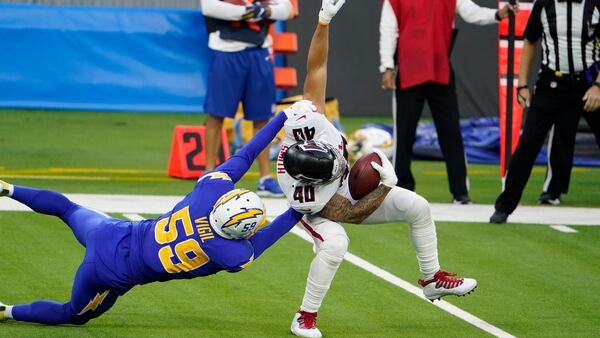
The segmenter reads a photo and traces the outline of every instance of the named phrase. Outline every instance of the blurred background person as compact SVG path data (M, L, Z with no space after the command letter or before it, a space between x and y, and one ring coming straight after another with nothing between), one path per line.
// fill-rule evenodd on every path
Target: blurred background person
M457 12L465 22L481 25L493 24L507 17L511 10L518 11L518 4L514 7L508 4L500 10L480 7L470 0L384 0L380 23L380 71L382 75L382 89L395 90L396 101L395 118L396 149L395 156L395 168L398 179L398 186L415 191L415 182L410 166L417 125L426 100L430 108L446 164L450 190L455 204L470 204L466 162L462 137L459 127L459 112L455 81L449 59L453 37L454 18Z
M541 194L538 199L538 204L557 205L561 205L561 195L568 193L573 162L573 157L569 158L569 150L564 148L568 145L559 141L559 139L554 137L554 125L550 130L547 149L547 163L546 174ZM596 128L592 130L594 134L596 142L600 149L600 128ZM582 115L590 127L595 123L590 114Z
M561 169L562 174L571 172L576 134L580 117L584 116L597 136L600 129L600 116L597 110L600 106L599 48L598 44L600 18L597 14L600 9L600 1L596 0L568 1L560 0L535 1L524 35L525 39L520 64L519 85L517 89L517 101L524 108L529 108L524 127L505 178L504 187L495 204L495 211L490 219L490 223L506 223L508 216L516 209L531 173L534 162L550 129L553 127L552 138L557 141L551 144L559 144L560 156L555 162ZM527 86L529 73L540 39L542 43L542 64L532 100Z
M274 66L269 50L272 45L272 38L268 35L270 25L276 20L286 20L292 18L292 6L289 0L265 1L221 0L201 0L202 12L206 18L209 35L209 48L214 52L209 75L205 106L205 110L208 115L206 122L206 171L215 169L217 155L221 141L221 131L225 117L234 118L240 101L243 105L244 119L253 121L255 133L267 123L274 113L276 91L274 75ZM271 175L269 164L269 152L267 148L258 158L260 176L257 189L258 196L284 196L277 182Z

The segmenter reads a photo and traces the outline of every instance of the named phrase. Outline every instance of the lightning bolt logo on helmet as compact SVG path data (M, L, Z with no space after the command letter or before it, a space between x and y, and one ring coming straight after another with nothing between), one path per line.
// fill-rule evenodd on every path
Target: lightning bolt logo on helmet
M219 236L229 239L245 239L250 237L266 223L265 210L264 205L258 195L246 189L234 189L221 196L214 206L209 216L210 225Z

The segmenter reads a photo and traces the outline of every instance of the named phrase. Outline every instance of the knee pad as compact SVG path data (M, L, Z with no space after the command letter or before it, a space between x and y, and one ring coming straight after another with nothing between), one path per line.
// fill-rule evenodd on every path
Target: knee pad
M416 195L411 207L407 210L406 215L407 220L409 224L414 224L418 223L424 219L431 218L431 213L430 206L427 200L420 195Z
M348 249L349 241L348 237L344 235L336 235L327 238L321 245L320 248L319 253L328 264L335 265L339 265L344 260L344 256Z

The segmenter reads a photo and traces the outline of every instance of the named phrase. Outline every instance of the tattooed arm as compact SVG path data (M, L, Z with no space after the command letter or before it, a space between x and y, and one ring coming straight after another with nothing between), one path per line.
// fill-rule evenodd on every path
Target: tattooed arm
M381 204L391 189L390 187L383 185L379 185L377 188L359 200L356 204L352 205L350 201L344 197L338 194L335 194L318 214L321 217L334 221L346 223L360 224L363 221L375 211Z

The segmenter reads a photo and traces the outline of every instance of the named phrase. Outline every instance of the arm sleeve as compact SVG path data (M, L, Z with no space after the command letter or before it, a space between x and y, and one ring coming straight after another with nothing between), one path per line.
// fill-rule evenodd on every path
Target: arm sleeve
M541 14L543 6L540 1L536 1L533 6L532 10L525 29L524 36L528 41L534 42L538 41L541 37L543 31L543 27L541 21Z
M460 17L468 23L479 25L487 25L497 23L495 16L497 11L496 9L481 7L476 4L471 0L457 0L456 6L456 10Z
M397 19L389 0L384 0L380 22L380 39L379 43L380 57L380 72L386 71L384 69L393 69L395 66L394 56L397 48L398 40L398 24Z
M273 5L269 6L271 10L271 14L269 18L273 20L286 20L290 18L291 16L292 10L292 6L290 1L288 0L283 0Z
M224 20L233 21L239 21L246 11L245 6L236 5L218 0L201 0L201 8L203 15L214 18Z
M249 239L254 249L254 259L258 258L262 253L293 228L295 224L299 222L303 215L300 213L290 208L284 213L279 216L268 226L262 229Z
M272 141L284 124L287 118L284 112L281 112L266 125L243 147L233 156L214 170L227 173L234 183L239 181L243 175L247 172L256 158Z

